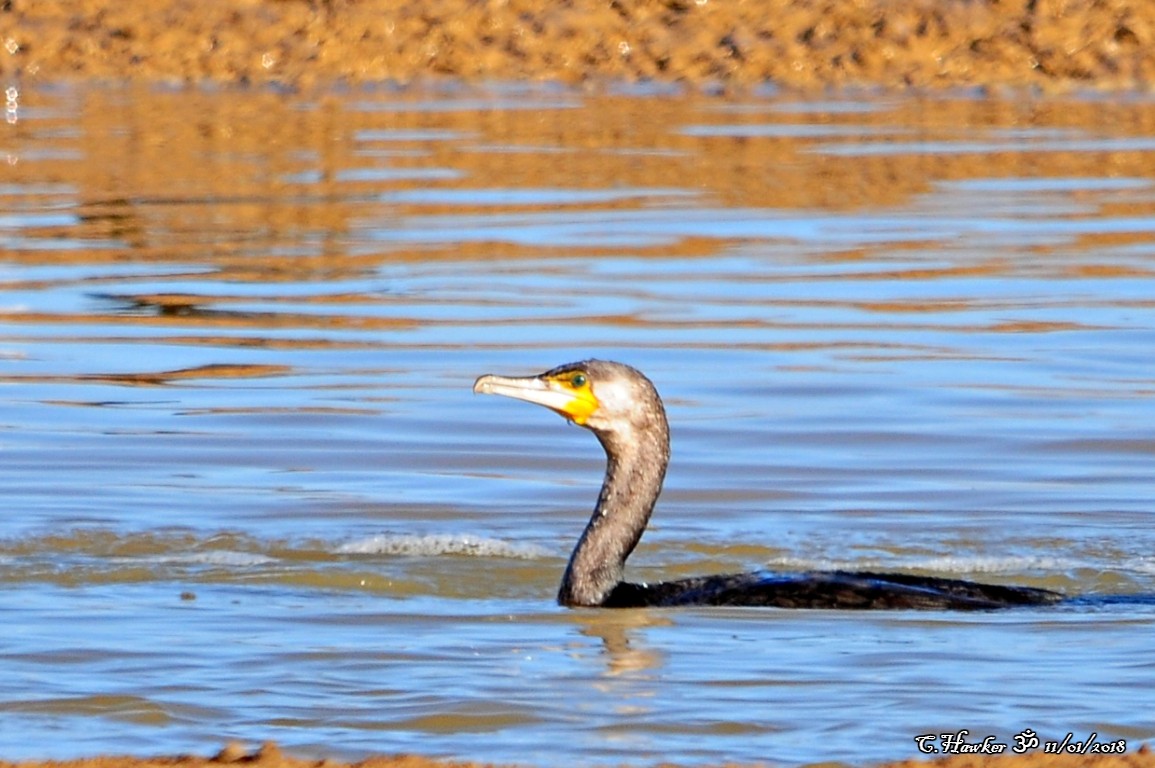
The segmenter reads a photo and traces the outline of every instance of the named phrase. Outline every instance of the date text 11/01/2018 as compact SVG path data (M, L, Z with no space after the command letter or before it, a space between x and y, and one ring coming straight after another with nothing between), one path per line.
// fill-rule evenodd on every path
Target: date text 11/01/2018
M1042 742L1034 730L1026 729L1013 737L1015 743L1010 752L1021 754L1041 748L1047 754L1121 754L1126 752L1126 741L1122 739L1108 742L1099 742L1097 731L1082 740L1075 740L1074 733L1069 733L1061 740ZM969 731L964 729L953 733L915 735L914 740L920 752L926 754L1000 754L1007 751L1009 744L997 741L997 736L989 735L978 741L968 741Z

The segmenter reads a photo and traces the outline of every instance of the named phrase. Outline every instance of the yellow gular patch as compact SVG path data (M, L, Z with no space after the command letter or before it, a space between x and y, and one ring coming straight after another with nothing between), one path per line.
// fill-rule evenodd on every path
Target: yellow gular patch
M589 376L579 371L564 374L551 379L551 384L571 395L571 399L564 405L562 412L567 418L579 425L584 425L590 416L599 409L600 404L590 385Z

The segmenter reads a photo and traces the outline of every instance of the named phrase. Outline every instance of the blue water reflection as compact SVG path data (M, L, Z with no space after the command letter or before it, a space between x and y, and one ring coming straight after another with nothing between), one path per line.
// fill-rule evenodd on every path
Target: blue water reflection
M1152 456L1155 452L1155 171L1151 105L1061 100L1034 103L871 96L808 100L771 93L713 98L640 88L596 96L547 87L371 89L314 100L309 95L64 86L22 91L20 120L4 142L10 175L0 186L0 497L0 618L0 753L7 758L217 750L224 739L275 740L301 754L342 757L405 751L535 765L841 761L855 764L918 756L914 735L962 730L1007 740L1022 729L1149 741L1151 605L1081 601L1056 609L973 615L712 610L633 612L563 611L552 604L557 580L596 493L604 462L595 440L548 412L472 396L472 379L485 372L528 373L592 355L628 360L657 381L673 423L673 461L653 524L629 565L638 580L752 568L889 568L1041 586L1081 595L1155 593Z

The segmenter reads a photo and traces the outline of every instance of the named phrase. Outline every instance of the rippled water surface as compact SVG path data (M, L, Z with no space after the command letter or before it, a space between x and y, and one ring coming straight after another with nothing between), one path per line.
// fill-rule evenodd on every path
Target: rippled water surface
M916 757L915 735L964 729L1009 743L1021 730L1140 743L1153 737L1155 607L1093 599L1056 608L980 614L797 612L771 610L567 611L553 605L557 581L596 495L603 459L595 439L540 408L470 393L478 373L531 373L589 355L620 359L645 370L664 394L673 426L673 462L655 520L629 568L638 580L752 568L884 568L1041 586L1087 596L1155 593L1155 108L1148 100L853 97L818 102L772 93L738 99L634 92L596 96L541 87L346 90L320 95L51 86L10 91L0 161L0 757L213 751L226 739L273 740L302 755L349 757L404 751L537 765L757 761L790 765Z

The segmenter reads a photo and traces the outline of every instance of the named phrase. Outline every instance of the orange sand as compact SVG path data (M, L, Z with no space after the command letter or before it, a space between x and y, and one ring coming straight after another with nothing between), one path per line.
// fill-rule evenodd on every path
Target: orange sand
M741 85L768 82L799 89L854 85L893 87L1036 86L1045 89L1146 89L1155 79L1155 3L1133 0L429 0L409 3L361 0L1 0L0 5L0 76L45 79L81 77L174 81L275 82L297 86L343 81L410 81L436 75L477 80L554 80L568 83L613 80L652 80Z
M303 760L286 755L274 744L268 743L251 754L239 745L230 744L211 758L188 756L145 758L117 756L102 756L62 762L38 762L16 763L0 761L0 768L222 768L246 766L253 768L482 768L491 764L456 761L438 760L409 755L371 758L365 761L349 764L326 760L322 761ZM915 760L892 763L881 768L1155 768L1155 754L1145 745L1130 754L1094 756L1063 755L1053 756L1038 752L1020 756L953 756L928 762Z

